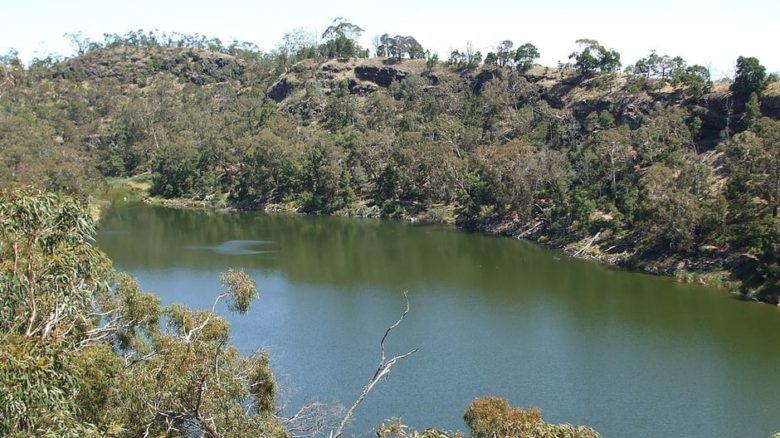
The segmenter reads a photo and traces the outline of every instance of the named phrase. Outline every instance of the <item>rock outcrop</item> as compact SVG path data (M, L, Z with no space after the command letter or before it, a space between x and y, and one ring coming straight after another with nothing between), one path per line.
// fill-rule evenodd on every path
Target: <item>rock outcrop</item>
M288 77L284 77L269 87L267 92L268 96L272 99L277 103L282 101L289 96L298 88L299 84L294 80Z
M389 87L392 82L401 80L407 77L408 73L389 67L380 67L368 65L361 65L354 68L355 76L359 79L372 82L382 87Z

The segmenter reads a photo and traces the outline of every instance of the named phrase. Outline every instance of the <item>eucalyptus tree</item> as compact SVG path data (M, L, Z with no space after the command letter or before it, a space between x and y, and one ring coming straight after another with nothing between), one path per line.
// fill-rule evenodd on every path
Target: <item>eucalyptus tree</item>
M223 301L229 310L245 313L258 294L254 281L243 271L228 271L221 276L224 290L217 296L211 309L191 310L182 305L162 306L154 294L142 293L129 275L115 273L108 258L91 244L95 229L95 220L77 200L59 195L20 191L0 193L0 359L0 436L147 436L196 434L206 436L288 436L275 414L275 383L265 353L242 358L228 343L230 335L228 322L216 314L217 304Z
M361 27L350 22L341 17L337 17L332 23L323 33L321 37L324 42L319 46L320 54L327 58L349 58L356 57L361 58L367 56L366 50L361 47L357 41L364 31Z
M410 59L420 59L426 57L426 52L422 45L412 36L407 36L397 35L392 37L388 34L383 34L378 40L378 44L376 48L376 55L380 57L387 57L399 61L407 56Z
M515 54L513 50L514 44L511 40L505 40L496 46L496 56L498 65L502 67L511 66L514 61L514 54Z
M612 49L608 49L595 40L587 39L580 39L575 42L582 48L570 54L569 58L575 61L575 66L581 74L590 75L599 72L615 72L621 67L620 54L616 51Z
M761 94L768 85L766 69L757 58L740 56L737 60L736 67L736 75L730 88L734 95L737 102L743 105L749 98L752 93Z
M522 71L525 71L531 68L536 60L541 56L536 46L530 43L526 43L518 47L514 55L515 66Z

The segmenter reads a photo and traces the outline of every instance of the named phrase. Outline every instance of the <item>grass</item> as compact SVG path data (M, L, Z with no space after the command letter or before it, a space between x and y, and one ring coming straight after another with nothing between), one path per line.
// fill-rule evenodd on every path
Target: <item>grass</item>
M143 174L130 177L112 177L106 179L107 189L103 192L97 196L105 201L116 202L139 201L145 198L149 197L150 190L153 184L151 175L147 174Z
M110 188L120 188L125 187L131 190L142 191L148 192L151 189L153 182L151 174L143 174L129 177L110 177L105 180Z
M775 81L777 82L770 83L766 89L763 94L766 97L780 97L780 81Z

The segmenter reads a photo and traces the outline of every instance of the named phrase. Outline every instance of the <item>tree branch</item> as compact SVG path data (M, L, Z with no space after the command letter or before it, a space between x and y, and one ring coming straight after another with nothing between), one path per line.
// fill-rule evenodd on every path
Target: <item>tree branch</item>
M330 432L330 438L339 438L342 434L345 427L355 410L362 402L368 394L374 387L378 383L384 378L388 376L392 367L400 360L410 356L417 352L419 349L415 348L404 354L395 356L386 361L384 344L387 337L392 330L398 327L410 310L410 306L408 298L408 291L404 291L404 295L406 302L406 308L398 320L387 329L380 343L380 348L381 356L379 365L373 376L365 386L353 405L349 409L335 432Z

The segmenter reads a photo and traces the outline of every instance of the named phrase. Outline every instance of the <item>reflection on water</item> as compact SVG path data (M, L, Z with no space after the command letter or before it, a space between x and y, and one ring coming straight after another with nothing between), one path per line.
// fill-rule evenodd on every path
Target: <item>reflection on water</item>
M209 246L187 246L186 249L206 250L211 251L217 254L226 255L250 255L274 253L277 250L269 249L260 250L251 248L266 247L270 244L275 244L271 241L259 240L228 240L217 245Z
M420 352L395 368L390 379L377 388L360 408L352 432L359 435L391 416L401 416L407 424L463 430L461 414L471 399L488 394L506 396L514 405L540 405L549 421L591 424L608 437L697 437L766 436L780 429L780 383L776 373L780 358L780 312L774 307L737 302L722 291L674 283L668 279L617 271L514 240L459 233L441 228L368 220L202 212L142 206L115 209L103 220L98 242L120 268L138 277L143 288L157 292L165 303L180 302L206 308L220 288L217 274L229 267L244 268L258 281L261 298L246 317L231 317L233 340L245 354L262 347L269 349L291 407L312 399L349 405L377 365L379 338L403 307L402 291L409 290L413 310L388 342L389 354L420 346Z

